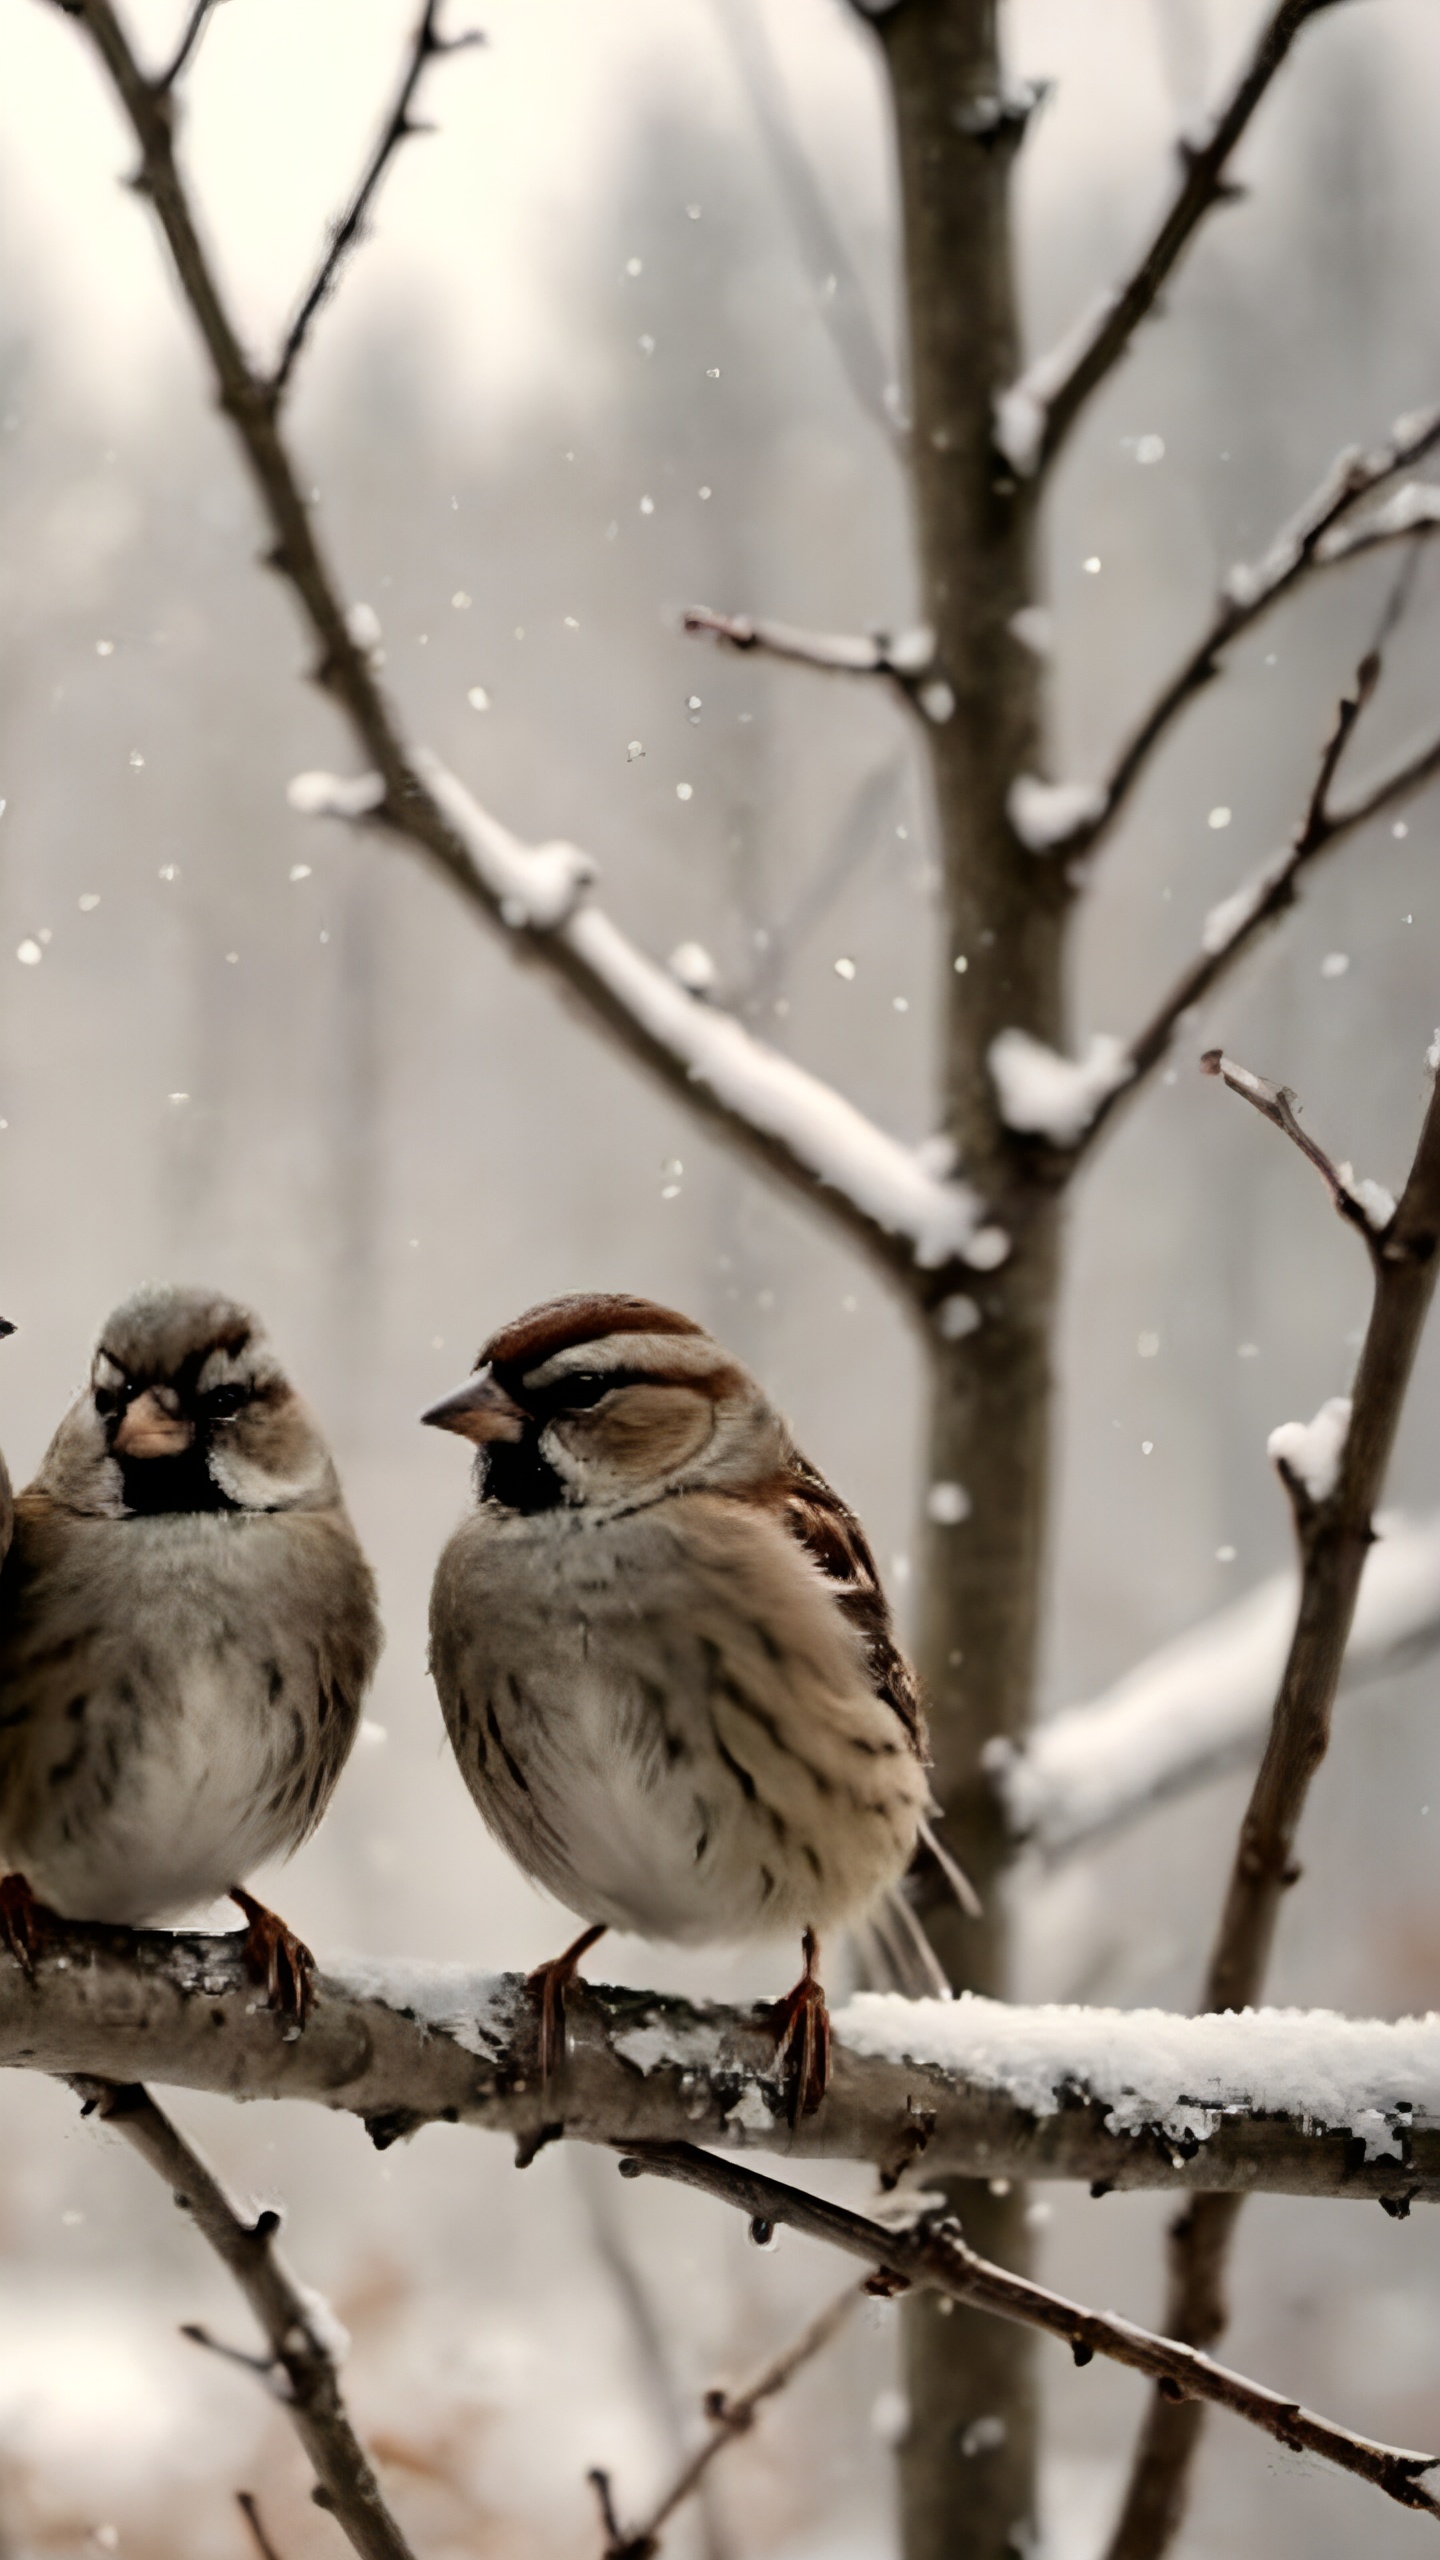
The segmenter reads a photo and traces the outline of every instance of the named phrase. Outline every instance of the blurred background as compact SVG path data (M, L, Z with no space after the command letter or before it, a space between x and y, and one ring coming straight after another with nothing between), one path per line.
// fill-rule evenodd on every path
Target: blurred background
M389 1639L368 1727L320 1836L264 1889L315 1944L525 1967L570 1930L491 1845L452 1767L423 1659L432 1560L466 1496L464 1453L414 1424L506 1315L576 1285L637 1289L685 1306L751 1361L873 1532L903 1619L919 1483L918 1373L900 1314L845 1248L719 1151L489 940L412 857L287 810L297 769L353 765L274 579L108 99L74 27L38 0L8 0L0 26L0 984L0 1302L20 1331L0 1356L0 1428L17 1482L32 1471L109 1306L146 1276L209 1279L254 1301L325 1423L381 1582ZM903 716L879 689L718 654L676 631L687 601L846 629L905 625L917 603L900 454L893 170L869 32L838 0L486 0L487 46L436 67L375 228L305 364L292 427L347 594L374 609L406 720L519 833L584 843L619 919L657 954L698 937L750 1018L907 1139L928 1134L938 949L924 788ZM1080 1700L1283 1561L1289 1534L1264 1435L1345 1386L1367 1298L1362 1258L1298 1157L1193 1067L1212 1039L1300 1092L1321 1142L1394 1187L1408 1162L1439 1004L1435 796L1342 850L1118 1129L1074 1210L1046 1701ZM585 2468L605 2464L630 2514L666 2475L705 2384L740 2379L845 2278L807 2243L761 2252L702 2199L620 2187L612 2163L553 2148L518 2182L505 2145L440 2127L380 2158L352 2121L180 2097L176 2111L242 2192L286 2204L291 2254L352 2330L352 2402L426 2559L576 2560L599 2549ZM1247 201L1213 219L1154 324L1092 410L1055 491L1045 555L1056 634L1055 772L1091 778L1236 559L1260 552L1336 451L1440 392L1440 25L1426 0L1376 0L1317 20L1246 145ZM181 2318L243 2339L244 2315L159 2188L58 2089L12 2074L0 2090L0 2550L240 2560L235 2488L253 2489L286 2560L339 2552L288 2430L252 2379L178 2339ZM1075 986L1076 1031L1131 1029L1196 942L1203 913L1289 830L1332 709L1395 576L1393 556L1342 574L1260 629L1189 717L1100 869ZM228 0L191 76L185 144L223 271L256 345L273 343L387 100L412 11L399 0ZM1056 82L1021 164L1024 296L1036 348L1123 266L1170 185L1172 138L1221 88L1257 15L1237 0L1014 0L1013 68ZM1398 2015L1440 1994L1440 1734L1433 1664L1346 1707L1313 1800L1272 1984L1277 1999ZM1440 2442L1440 2259L1430 2218L1269 2200L1243 2226L1233 2360L1360 2427L1409 2444ZM893 2310L876 2303L719 2471L710 2506L672 2531L676 2560L883 2560L892 2549ZM1185 2004L1195 1993L1243 1784L1196 1794L1049 1879L1024 1874L1023 1996ZM1431 2527L1219 2421L1210 2433L1187 2554L1402 2555ZM1116 2495L1140 2388L1047 2348L1049 2560L1090 2560ZM1158 2309L1159 2203L1040 2191L1050 2279L1145 2319ZM1435 721L1440 555L1425 559L1355 771ZM780 1990L775 1968L616 1943L599 1971L724 1997ZM1414 1389L1392 1496L1414 1512L1440 1504L1435 1343ZM182 13L132 9L158 60Z

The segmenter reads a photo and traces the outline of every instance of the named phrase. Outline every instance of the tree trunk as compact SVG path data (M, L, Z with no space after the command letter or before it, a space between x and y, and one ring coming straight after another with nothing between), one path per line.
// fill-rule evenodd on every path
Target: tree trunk
M963 1487L971 1508L961 1523L929 1525L919 1657L931 1705L936 1791L945 1810L945 1836L983 1896L985 1921L968 1923L936 1884L925 1921L955 1983L1003 1995L1009 1987L1004 1875L1009 1848L980 1757L991 1736L1023 1732L1031 1712L1041 1600L1060 1207L1039 1153L1000 1125L987 1064L990 1041L1009 1024L1059 1046L1064 1036L1064 943L1069 894L1062 872L1018 843L1006 810L1015 776L1041 769L1041 664L1011 626L1033 597L1034 490L1007 469L992 444L993 401L1020 368L1009 187L1023 121L1005 108L994 0L908 0L878 22L893 90L903 200L915 503L927 612L954 712L928 729L946 903L942 1029L945 1120L964 1169L1012 1237L1009 1259L970 1291L981 1322L962 1334L953 1300L932 1322L930 1480ZM907 2560L1011 2560L1034 2544L1035 2389L1032 2341L980 2315L923 2300L907 2306L906 2359L911 2421L900 2459ZM1028 2255L1023 2195L969 2183L953 2190L967 2238L985 2254L1022 2269Z

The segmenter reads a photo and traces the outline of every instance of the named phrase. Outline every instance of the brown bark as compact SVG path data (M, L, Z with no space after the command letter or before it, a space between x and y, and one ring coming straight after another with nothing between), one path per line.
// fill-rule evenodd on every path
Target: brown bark
M1063 1038L1065 875L1018 844L1005 807L1015 776L1040 766L1039 665L1010 627L1032 596L1033 491L999 460L992 441L993 400L1020 369L1020 343L1011 247L1010 178L1022 124L994 111L1003 89L994 0L915 0L879 22L893 95L903 203L914 495L927 616L936 636L935 670L955 695L954 715L927 730L945 893L942 1090L946 1126L965 1170L1012 1236L1006 1263L970 1289L983 1321L967 1338L930 1341L929 1477L965 1487L970 1516L927 1532L921 1644L945 1834L985 1901L984 1923L966 1922L936 1879L924 1918L955 1983L1003 1995L1009 1986L1002 1876L1011 1850L979 1757L991 1735L1024 1731L1032 1697L1047 1486L1051 1343L1057 1284L1056 1201L1033 1157L1000 1124L986 1058L992 1038L1012 1023L1057 1046ZM912 2420L899 2460L908 2560L996 2560L1022 2546L1034 2519L1035 2405L1031 2340L958 2305L946 2315L932 2299L907 2305L905 2358ZM1023 2195L973 2183L952 2189L952 2203L975 2247L1017 2271L1027 2264Z

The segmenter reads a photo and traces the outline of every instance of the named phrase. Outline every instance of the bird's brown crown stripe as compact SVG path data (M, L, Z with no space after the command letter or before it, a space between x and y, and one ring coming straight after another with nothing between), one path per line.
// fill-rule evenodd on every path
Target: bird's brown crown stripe
M614 1334L669 1333L696 1336L704 1329L686 1316L640 1297L582 1292L537 1305L490 1337L478 1353L477 1365L487 1361L500 1366L521 1363L529 1369L574 1346Z

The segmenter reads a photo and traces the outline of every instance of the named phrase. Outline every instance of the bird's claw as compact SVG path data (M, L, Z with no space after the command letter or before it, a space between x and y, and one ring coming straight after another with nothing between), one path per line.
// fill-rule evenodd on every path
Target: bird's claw
M0 1876L0 1941L19 1965L28 1980L34 1982L37 1958L47 1933L48 1908L37 1900L25 1876L16 1871Z
M805 1964L801 1979L770 2011L777 2037L776 2062L785 2094L787 2119L793 2131L804 2115L815 2112L824 2096L831 2076L831 2029L824 1991L816 1972L818 1948L814 1932L807 1928L803 1938Z
M244 1957L248 1970L265 1988L268 2007L303 2027L314 2005L316 1967L311 1951L280 1917L242 1888L232 1887L229 1896L245 1914Z
M599 1923L588 1928L561 1955L536 1967L527 1978L527 1989L539 1999L537 2063L541 2084L548 2082L565 2050L565 1994L575 1977L579 1961L605 1932L607 1924Z

